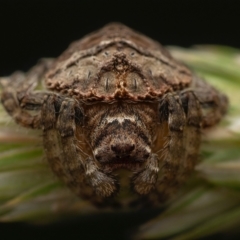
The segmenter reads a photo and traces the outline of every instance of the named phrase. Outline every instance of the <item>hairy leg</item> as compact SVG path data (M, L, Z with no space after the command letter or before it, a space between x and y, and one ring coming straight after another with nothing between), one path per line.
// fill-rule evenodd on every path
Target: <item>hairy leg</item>
M88 197L92 195L91 188L90 191L86 191L87 184L85 183L84 172L83 164L79 161L79 157L76 151L75 147L74 142L69 142L69 136L73 136L73 126L69 127L72 122L70 121L75 118L69 111L74 111L70 108L68 110L69 116L66 116L66 111L63 115L63 108L65 109L66 101L60 98L55 95L46 95L43 102L41 114L43 129L43 143L46 156L52 170L64 183L68 185L73 192L80 197ZM66 127L62 127L62 124L66 125ZM60 119L57 117L60 115ZM70 122L66 121L69 120Z
M64 162L64 157L62 147L62 145L59 139L59 133L56 129L56 111L55 106L56 100L56 96L52 95L46 95L44 98L44 102L43 102L41 114L43 129L43 144L46 156L51 168L56 175L65 182L68 180L68 176L66 175L63 167L62 162Z
M194 93L200 104L203 117L202 120L202 127L209 127L214 125L220 121L225 113L227 112L228 104L228 100L226 96L218 91L213 87L209 86L209 84L204 81L204 80L197 77L193 77L193 82L191 87L194 92Z
M25 127L36 128L40 128L41 126L40 113L39 109L41 108L42 102L43 93L38 92L32 92L33 90L39 83L42 80L43 76L50 66L53 61L49 59L45 59L40 61L36 66L29 70L26 74L21 72L16 72L9 77L4 78L0 78L0 84L2 88L1 101L6 110L14 119L17 123ZM37 111L34 115L25 110L33 110Z
M180 184L182 184L192 172L198 160L201 137L202 113L200 104L193 92L189 91L190 92L184 92L179 95L173 95L169 94L165 97L160 105L160 118L162 122L167 121L169 129L169 135L159 166L160 164L159 178L156 185L156 190L149 197L152 201L163 202L171 196L173 192L177 190Z
M159 178L156 187L157 194L160 201L165 201L172 193L178 187L180 178L179 175L183 170L183 163L186 158L186 126L187 122L183 107L178 96L170 94L168 94L163 100L160 106L160 118L161 122L168 121L169 135L168 141L166 142L166 146L163 153L162 160L160 164Z
M191 173L199 159L199 153L201 141L201 136L202 118L203 118L200 104L197 98L193 92L185 92L181 97L184 107L185 112L187 117L186 138L186 144L187 154L185 160L184 158L183 167L183 177L185 180L185 176L187 176Z
M142 171L138 172L137 173L133 175L131 182L132 182L132 187L134 190L135 191L141 195L145 195L149 193L151 190L155 188L155 186L158 176L159 169L158 164L159 160L157 155L156 154L152 154L147 161L145 167Z
M90 157L82 160L80 153L77 148L76 130L75 117L76 117L75 110L78 104L73 100L69 99L65 99L62 103L60 109L56 127L60 134L60 139L62 147L63 154L62 165L64 169L65 173L68 177L67 185L79 196L92 197L92 201L96 202L101 200L102 197L108 197L118 190L117 188L115 180L99 170L99 168L95 160Z

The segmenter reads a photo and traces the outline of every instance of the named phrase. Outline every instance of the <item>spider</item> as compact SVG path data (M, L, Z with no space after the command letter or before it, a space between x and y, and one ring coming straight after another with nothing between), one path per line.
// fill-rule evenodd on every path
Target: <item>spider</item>
M78 196L88 199L94 203L105 202L118 191L120 186L119 179L115 174L121 169L127 169L126 180L130 176L129 185L134 193L140 196L153 197L160 202L165 201L187 178L193 170L198 161L199 149L201 141L201 129L216 124L227 111L228 101L226 96L195 75L184 65L173 58L168 51L157 42L119 23L112 23L72 44L60 57L53 59L44 59L26 73L16 72L9 77L1 78L2 92L1 99L3 106L16 122L25 127L42 129L43 135L43 144L46 156L53 172Z

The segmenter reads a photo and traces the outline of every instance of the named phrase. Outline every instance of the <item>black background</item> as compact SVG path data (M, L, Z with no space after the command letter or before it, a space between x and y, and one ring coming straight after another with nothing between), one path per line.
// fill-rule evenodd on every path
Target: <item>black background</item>
M112 21L119 21L159 41L165 45L178 45L187 47L196 44L219 44L228 45L240 48L240 10L238 0L163 0L155 1L151 0L125 1L96 1L88 0L84 1L78 0L47 0L0 0L0 76L9 74L17 69L27 70L31 66L41 57L57 57L72 41L80 38L86 34L103 26L103 25Z
M151 0L125 1L101 1L47 0L14 0L0 0L0 76L9 74L17 69L26 70L32 66L40 57L56 57L73 41L92 31L97 29L112 21L119 21L159 41L165 45L178 45L186 47L196 44L221 44L240 48L240 8L237 0L163 0L155 1ZM153 214L146 212L140 215L136 214L129 216L127 222L125 217L120 216L116 218L106 217L90 217L82 219L77 219L69 222L39 227L22 224L1 224L0 231L1 239L13 239L21 237L28 239L108 239L121 239L128 238L132 229L149 218ZM225 235L218 235L217 239L227 239Z

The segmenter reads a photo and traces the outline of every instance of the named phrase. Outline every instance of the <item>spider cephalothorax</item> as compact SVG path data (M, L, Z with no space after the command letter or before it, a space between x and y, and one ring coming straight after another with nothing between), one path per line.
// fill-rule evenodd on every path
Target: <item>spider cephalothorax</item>
M114 195L119 189L119 177L115 173L120 169L127 169L129 173L129 184L135 193L160 201L165 200L186 178L193 170L198 158L201 135L201 128L213 125L219 121L226 111L227 107L227 98L200 78L196 77L187 67L177 61L158 43L142 35L135 32L123 25L114 23L106 26L97 32L93 33L74 43L58 58L54 60L45 59L27 73L18 72L7 78L0 79L3 89L1 99L6 110L18 123L25 127L43 128L43 144L47 159L54 173L68 185L78 196L86 198L96 203L105 202L107 198Z

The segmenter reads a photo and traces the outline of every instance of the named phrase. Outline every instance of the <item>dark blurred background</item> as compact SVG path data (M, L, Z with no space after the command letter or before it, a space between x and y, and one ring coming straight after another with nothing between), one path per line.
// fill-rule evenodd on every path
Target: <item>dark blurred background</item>
M176 45L187 47L197 44L220 44L240 48L240 9L238 0L159 0L117 1L67 0L63 1L59 0L0 0L0 76L7 75L18 69L26 70L36 63L40 57L56 57L73 41L92 31L97 29L110 22L115 21L121 22L159 41L165 45ZM0 224L0 233L1 239L13 239L21 237L27 239L124 239L128 239L131 233L139 224L144 222L155 214L146 212L140 215L134 214L126 218L121 216L116 218L100 216L96 217L78 218L72 221L45 226L32 226L18 223L10 224ZM228 239L223 235L218 235L217 239Z
M72 41L80 38L86 34L103 26L103 25L112 21L119 21L159 41L165 45L177 45L188 47L194 44L218 44L227 45L240 48L240 31L239 31L240 19L239 0L157 0L120 1L64 0L0 0L0 76L9 74L17 69L27 70L31 66L41 57L57 57Z

